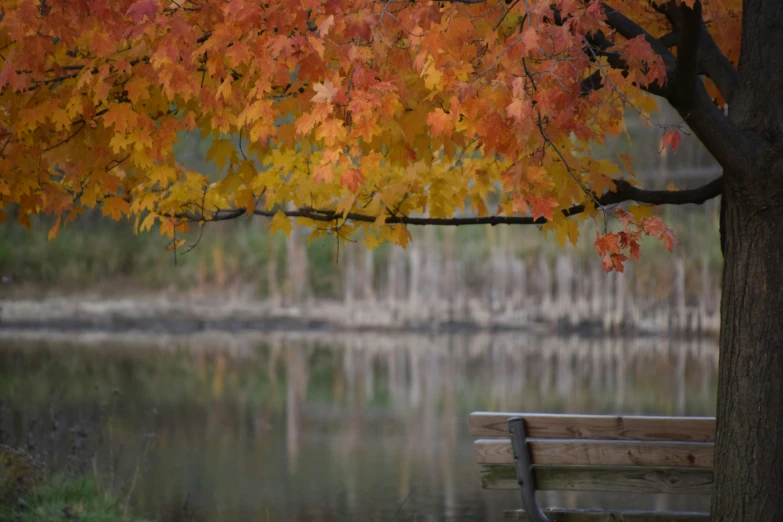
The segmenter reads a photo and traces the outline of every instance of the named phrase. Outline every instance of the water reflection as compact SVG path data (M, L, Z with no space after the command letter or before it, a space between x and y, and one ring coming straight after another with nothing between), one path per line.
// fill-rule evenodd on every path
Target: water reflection
M466 417L474 410L693 415L714 414L717 366L717 347L710 341L674 342L658 339L589 339L510 335L457 335L432 337L412 335L331 334L216 336L211 334L195 337L85 337L76 342L11 339L0 340L0 397L6 406L0 411L0 436L19 444L30 438L31 424L47 425L55 409L63 432L90 417L100 418L101 441L97 462L104 475L121 459L119 477L140 465L141 477L131 494L139 512L163 520L290 521L501 520L503 508L519 507L515 492L481 492ZM654 496L630 499L624 496L625 507L691 506L682 500ZM569 494L554 497L560 505L598 505L615 499ZM154 433L155 449L145 453L150 435ZM53 464L62 466L64 459L53 458Z

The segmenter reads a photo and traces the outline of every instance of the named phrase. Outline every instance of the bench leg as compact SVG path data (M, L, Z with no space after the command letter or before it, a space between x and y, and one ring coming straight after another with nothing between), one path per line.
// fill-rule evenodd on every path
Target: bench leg
M535 486L532 474L532 464L526 440L526 432L523 419L519 417L515 417L508 420L508 424L511 437L513 451L514 455L517 480L520 487L523 506L530 522L552 522L542 511L537 501L535 494Z

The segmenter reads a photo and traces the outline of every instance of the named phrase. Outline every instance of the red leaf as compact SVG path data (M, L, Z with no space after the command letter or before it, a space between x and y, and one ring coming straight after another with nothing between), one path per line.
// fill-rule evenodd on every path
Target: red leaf
M657 216L643 218L639 225L643 232L648 235L655 237L661 240L667 250L672 251L678 240L671 229L667 226L666 226L661 218Z
M372 37L372 26L375 22L375 18L368 12L361 11L344 16L345 30L344 34L348 38L357 38L366 42L370 41Z
M13 54L13 50L9 55L9 56L4 65L0 71L0 90L7 84L10 85L14 92L24 89L26 84L25 76L17 74L15 63L12 63L11 57Z
M626 227L633 221L633 216L628 212L621 208L617 208L615 213L622 224Z
M602 257L602 266L605 271L608 272L615 270L622 273L624 270L624 262L628 259L624 254L620 254L610 253L612 254L607 254Z
M126 14L130 16L135 23L144 22L145 17L150 21L154 21L157 13L156 0L139 0L129 7Z
M662 148L671 147L673 151L677 151L678 148L682 140L679 130L673 130L671 131L666 131L663 137L661 142Z

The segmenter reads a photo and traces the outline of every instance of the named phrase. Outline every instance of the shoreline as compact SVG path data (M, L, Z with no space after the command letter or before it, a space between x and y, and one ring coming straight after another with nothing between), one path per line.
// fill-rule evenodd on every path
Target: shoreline
M294 332L329 333L436 334L522 333L537 335L577 335L585 337L715 337L718 325L695 309L676 314L674 310L660 309L654 314L629 313L625 315L608 314L595 310L576 314L580 303L564 308L545 303L520 309L488 310L482 302L447 302L440 300L428 303L394 302L377 300L345 301L313 300L292 306L269 300L145 297L117 299L86 297L59 297L42 299L17 299L0 301L0 334L7 336L16 332L78 333L82 332L188 334L199 332L253 333Z

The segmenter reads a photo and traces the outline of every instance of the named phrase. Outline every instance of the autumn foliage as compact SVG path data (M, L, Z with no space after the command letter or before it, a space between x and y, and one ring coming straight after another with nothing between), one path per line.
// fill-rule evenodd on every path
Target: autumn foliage
M92 206L115 219L130 217L140 231L156 227L176 240L189 224L255 214L271 217L271 230L289 230L294 219L318 235L332 233L344 239L359 231L369 247L384 241L407 245L411 218L444 219L462 216L518 216L555 232L560 241L577 240L579 219L600 221L596 246L606 269L622 269L627 258L638 258L640 237L651 234L671 249L674 235L647 206L604 206L598 198L614 190L619 176L634 184L631 157L602 157L601 144L625 130L624 116L637 117L660 127L663 144L677 148L679 127L654 121L655 99L648 91L667 83L667 69L650 43L673 29L654 1L517 0L509 1L307 0L259 1L241 0L2 0L0 27L0 211L13 209L22 224L38 213L57 216L50 236ZM739 9L732 0L713 0L702 7L712 38L730 59L738 57ZM181 134L196 131L213 138L207 156L221 171L219 179L185 169L174 157L173 146ZM634 37L607 25L608 14L634 22L647 31ZM716 90L707 84L719 106L723 102Z

